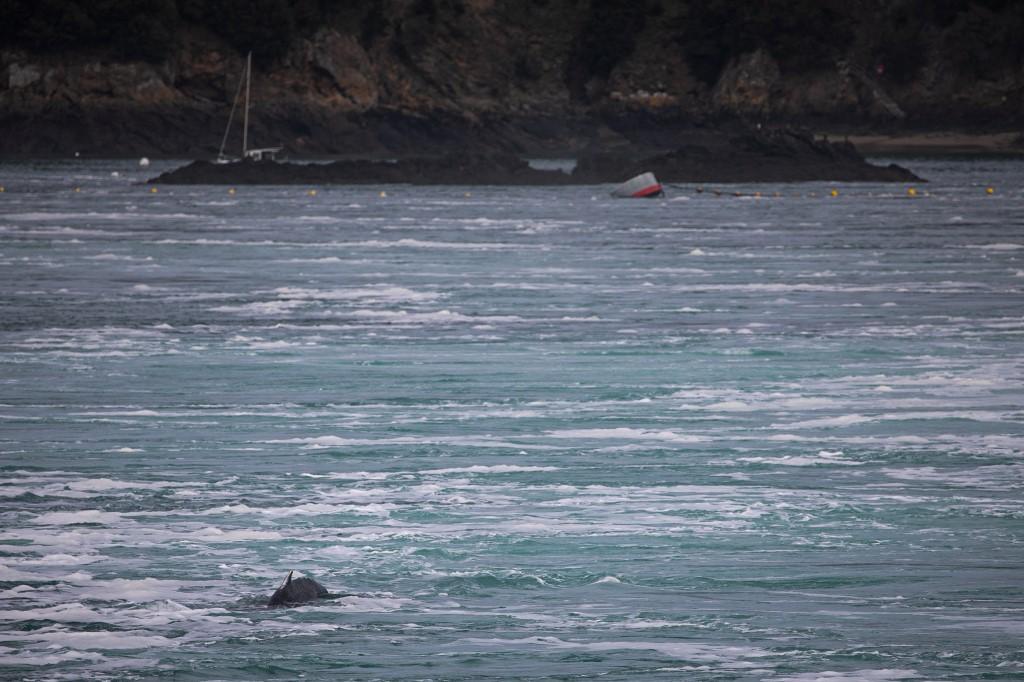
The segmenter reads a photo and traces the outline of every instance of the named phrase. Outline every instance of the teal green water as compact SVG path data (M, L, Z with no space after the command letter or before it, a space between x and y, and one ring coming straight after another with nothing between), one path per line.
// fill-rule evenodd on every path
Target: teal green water
M156 172L125 162L0 164L0 580L0 678L13 679L335 680L602 679L729 680L1024 680L1024 407L1024 161L921 161L909 165L933 181L912 198L899 186L820 184L727 188L757 199L675 188L664 201L615 201L605 187L545 188L273 188L148 188L133 183ZM292 609L262 606L290 569L315 578L342 597Z

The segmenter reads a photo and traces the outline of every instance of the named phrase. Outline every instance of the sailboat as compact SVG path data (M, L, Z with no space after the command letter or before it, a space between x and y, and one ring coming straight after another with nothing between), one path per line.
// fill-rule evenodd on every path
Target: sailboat
M233 119L244 84L245 88L245 96L243 126L242 151L241 160L253 161L274 160L277 153L281 151L282 147L248 148L248 133L252 64L252 52L250 51L247 56L245 69L239 81L229 118L222 140L216 163L223 164L234 162L240 159L226 156L224 152Z

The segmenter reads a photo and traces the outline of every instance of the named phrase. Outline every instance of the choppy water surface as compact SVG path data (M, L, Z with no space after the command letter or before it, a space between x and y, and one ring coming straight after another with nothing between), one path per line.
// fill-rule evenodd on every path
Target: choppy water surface
M933 181L911 199L902 185L812 185L728 187L744 198L676 188L665 201L614 201L604 188L318 188L161 188L157 194L133 183L147 175L124 161L0 165L0 549L0 676L12 679L444 679L959 680L1024 678L1024 460L1024 162L930 162L910 164ZM265 599L292 568L347 596L294 609L265 610Z

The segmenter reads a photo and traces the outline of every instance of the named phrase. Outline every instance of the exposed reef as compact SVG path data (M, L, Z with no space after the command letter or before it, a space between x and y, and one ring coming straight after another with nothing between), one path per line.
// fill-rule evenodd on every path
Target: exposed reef
M586 182L609 182L646 171L653 172L661 182L706 182L729 183L762 182L836 181L851 182L922 182L920 178L909 170L895 164L881 166L869 163L850 142L833 142L818 140L807 134L785 129L763 131L755 129L742 134L728 135L706 134L698 140L669 152L634 160L617 153L603 153L581 157L573 175Z
M921 182L921 178L899 165L879 166L867 162L851 144L814 140L810 135L787 130L753 130L739 135L704 133L690 144L667 153L644 157L627 149L581 155L573 172L537 169L515 154L468 152L428 158L419 157L395 160L346 160L323 163L236 162L223 165L199 160L149 180L151 184L216 185L307 185L352 184L479 185L553 185L617 183L643 171L651 171L663 182L716 182L720 183L816 181Z
M307 577L301 577L293 579L293 572L290 571L284 583L274 593L270 598L267 605L271 607L287 606L294 605L330 597L330 593L319 582Z

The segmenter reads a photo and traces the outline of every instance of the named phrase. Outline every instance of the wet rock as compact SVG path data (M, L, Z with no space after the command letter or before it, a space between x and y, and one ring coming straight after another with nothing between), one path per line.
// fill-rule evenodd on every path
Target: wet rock
M370 184L461 185L556 185L617 183L642 172L652 171L661 182L723 182L864 181L887 182L922 181L910 171L897 166L880 167L868 163L851 144L817 141L807 134L786 130L761 131L753 129L741 134L728 135L705 132L671 152L649 156L625 150L581 156L572 175L556 170L535 169L515 154L467 152L430 158L413 158L394 161L351 160L322 164L295 164L266 161L223 164L197 161L149 180L152 184L275 184L279 185Z
M267 606L273 607L294 605L312 601L329 596L329 592L324 587L314 580L308 577L292 578L293 572L289 572L288 576L284 584L276 590L269 600Z

